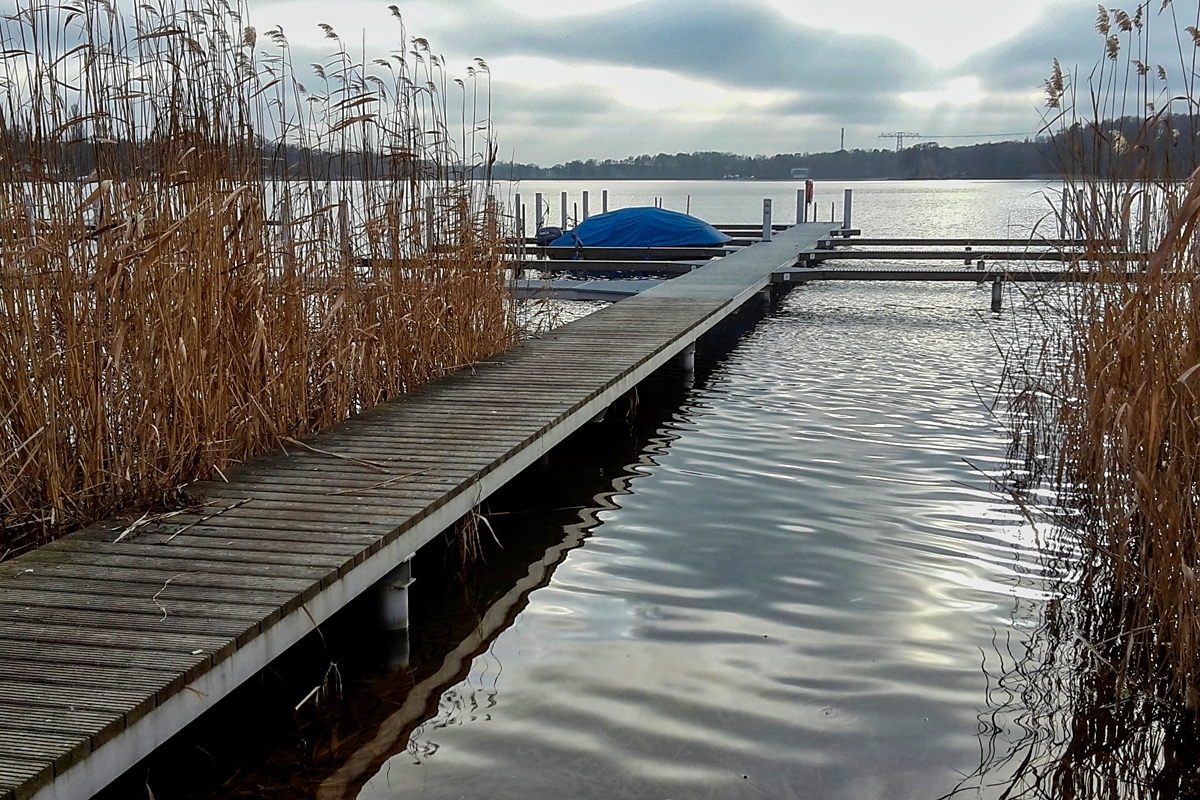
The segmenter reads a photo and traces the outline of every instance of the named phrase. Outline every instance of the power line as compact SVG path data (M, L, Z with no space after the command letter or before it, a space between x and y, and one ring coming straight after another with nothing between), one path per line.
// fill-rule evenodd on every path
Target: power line
M881 133L878 138L883 139L888 139L892 138L896 139L896 151L898 152L903 149L904 139L924 138L918 133L898 131L898 132Z
M1036 136L1036 132L1014 132L1012 133L967 134L947 135L929 135L921 137L926 139L977 138L1007 137L1028 136ZM893 133L887 136L893 136Z

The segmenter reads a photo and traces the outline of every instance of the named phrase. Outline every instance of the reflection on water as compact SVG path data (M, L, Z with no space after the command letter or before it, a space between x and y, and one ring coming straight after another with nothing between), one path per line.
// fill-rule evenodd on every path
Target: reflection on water
M440 542L418 553L412 599L411 663L405 669L390 669L367 610L354 605L166 748L110 794L141 787L146 774L159 798L229 796L406 798L717 797L932 798L952 791L979 766L993 723L1008 737L1020 714L998 715L995 678L1019 658L1046 591L1033 531L1012 503L994 492L990 478L1006 473L1007 436L986 409L1004 365L995 341L1023 311L1015 294L1000 317L987 314L988 288L975 285L822 284L801 287L742 337L702 345L693 380L667 370L641 387L637 417L588 426L554 454L549 468L531 469L486 508L502 543L463 575ZM1038 217L1037 184L977 188L973 209L947 211L950 227L871 233L1004 235L1005 204L1022 208L1023 225ZM292 710L327 671L337 661L344 693ZM968 796L999 797L1003 790L982 779ZM880 197L905 194L898 187L880 187ZM878 214L901 214L881 199Z
M984 471L1000 467L1006 442L977 395L996 383L1000 366L986 316L976 313L987 298L973 287L850 287L823 284L792 293L775 316L763 321L661 427L661 435L674 439L598 519L589 536L528 599L526 607L440 696L436 710L364 786L360 797L694 797L711 796L936 797L978 764L977 720L986 688L980 653L1011 623L1015 598L1039 596L1032 535L1015 510L992 494Z

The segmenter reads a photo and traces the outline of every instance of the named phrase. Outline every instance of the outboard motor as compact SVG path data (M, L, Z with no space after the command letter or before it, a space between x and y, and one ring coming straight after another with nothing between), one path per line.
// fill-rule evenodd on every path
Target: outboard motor
M547 246L552 242L564 235L562 229L558 227L542 227L537 230L535 237L535 244L538 246Z

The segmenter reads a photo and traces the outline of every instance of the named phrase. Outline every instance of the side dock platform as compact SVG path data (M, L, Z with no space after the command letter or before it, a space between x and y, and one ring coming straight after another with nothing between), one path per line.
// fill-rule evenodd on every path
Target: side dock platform
M256 458L227 473L228 482L207 482L191 487L205 501L201 509L153 521L107 520L0 565L0 798L86 798L97 792L378 581L458 519L771 283L771 276L830 235L831 223L805 223L513 348L280 451Z

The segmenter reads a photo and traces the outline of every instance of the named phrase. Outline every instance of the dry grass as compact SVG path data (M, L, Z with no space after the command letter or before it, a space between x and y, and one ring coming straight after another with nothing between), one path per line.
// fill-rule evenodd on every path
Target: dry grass
M12 553L127 506L171 502L185 484L294 437L319 429L504 347L513 337L495 205L488 199L494 150L488 118L471 110L487 99L486 65L480 62L450 89L443 61L419 37L388 59L368 63L352 58L330 28L331 54L316 70L321 86L303 87L294 75L289 46L279 30L257 36L240 10L213 0L123 7L90 0L72 6L25 0L3 26L0 93L0 553ZM448 109L461 87L461 126Z

